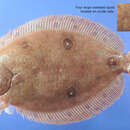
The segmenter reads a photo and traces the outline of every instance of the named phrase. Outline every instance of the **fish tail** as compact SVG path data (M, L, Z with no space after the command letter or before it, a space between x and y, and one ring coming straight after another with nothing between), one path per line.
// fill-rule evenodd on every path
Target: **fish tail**
M122 65L123 71L124 72L130 74L130 52L129 52L123 55Z

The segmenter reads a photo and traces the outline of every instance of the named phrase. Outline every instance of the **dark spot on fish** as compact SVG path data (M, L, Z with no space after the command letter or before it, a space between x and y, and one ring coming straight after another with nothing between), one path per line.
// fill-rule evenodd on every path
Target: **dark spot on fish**
M66 50L70 50L71 49L73 45L72 41L68 38L67 38L63 40L63 45Z
M36 67L32 69L32 75L34 75L40 72L40 68Z
M75 88L73 87L69 88L67 91L67 95L69 98L74 97L75 97L76 93Z
M101 78L101 76L97 76L96 79L96 80L100 80Z
M110 66L114 66L118 64L116 59L114 57L110 57L109 59L108 57L107 64Z
M29 47L28 43L25 41L23 41L21 45L23 49L24 48L25 49Z

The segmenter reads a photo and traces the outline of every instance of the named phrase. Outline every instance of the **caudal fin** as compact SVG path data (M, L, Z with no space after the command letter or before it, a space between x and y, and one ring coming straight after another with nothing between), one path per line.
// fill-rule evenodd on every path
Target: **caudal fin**
M122 63L123 72L130 74L130 52L129 52L125 54L124 53L122 60L123 58Z

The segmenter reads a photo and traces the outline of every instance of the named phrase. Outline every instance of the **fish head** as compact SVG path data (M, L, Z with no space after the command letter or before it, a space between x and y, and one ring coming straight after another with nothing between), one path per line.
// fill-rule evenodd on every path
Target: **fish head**
M8 89L9 90L11 86L11 82L12 80L13 74L4 64L0 63L0 96L4 95L7 91L8 93Z

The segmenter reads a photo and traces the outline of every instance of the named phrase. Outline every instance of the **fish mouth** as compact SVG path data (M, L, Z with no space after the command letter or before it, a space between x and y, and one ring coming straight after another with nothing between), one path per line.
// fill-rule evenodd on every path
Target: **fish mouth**
M12 79L14 75L4 64L0 63L0 96L5 95L3 94L7 93L11 86Z

